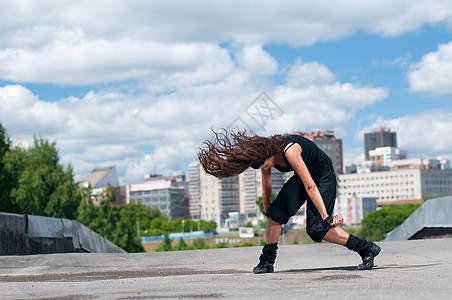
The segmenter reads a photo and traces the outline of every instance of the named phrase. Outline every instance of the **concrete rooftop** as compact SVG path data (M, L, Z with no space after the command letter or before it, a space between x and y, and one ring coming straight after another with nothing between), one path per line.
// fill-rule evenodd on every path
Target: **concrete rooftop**
M418 240L395 242L379 242L382 251L376 259L376 266L371 271L359 271L355 268L360 262L359 256L343 247L331 244L290 245L280 246L274 273L255 275L251 270L257 263L261 247L233 248L159 253L119 254L91 254L83 253L18 256L0 256L0 299L198 299L300 299L306 297L328 299L452 299L452 238L445 239Z

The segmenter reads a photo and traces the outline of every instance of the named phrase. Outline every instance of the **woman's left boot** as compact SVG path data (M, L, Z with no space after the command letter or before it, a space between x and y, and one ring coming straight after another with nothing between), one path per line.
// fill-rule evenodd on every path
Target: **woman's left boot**
M262 254L260 256L259 260L259 264L253 269L253 273L257 274L266 273L270 273L274 272L274 267L273 265L275 261L276 257L276 253L278 248L277 243L273 243L275 244L265 244L265 245L262 250Z

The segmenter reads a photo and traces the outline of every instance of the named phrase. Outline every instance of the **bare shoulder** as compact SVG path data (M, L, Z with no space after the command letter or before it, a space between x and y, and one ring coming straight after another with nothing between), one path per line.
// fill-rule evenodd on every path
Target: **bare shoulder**
M288 154L297 153L295 154L300 154L302 150L302 148L299 144L295 142L290 142L292 143L287 144L284 150L285 153Z

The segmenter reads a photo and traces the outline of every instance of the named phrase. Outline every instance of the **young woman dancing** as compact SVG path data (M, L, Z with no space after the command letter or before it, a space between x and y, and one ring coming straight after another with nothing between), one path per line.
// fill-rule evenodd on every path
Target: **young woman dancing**
M381 249L374 243L354 236L337 227L343 223L342 219L332 215L336 197L337 182L331 159L310 140L299 135L275 135L264 137L253 134L249 135L244 132L235 133L224 130L223 134L214 131L214 138L204 142L198 153L198 157L205 172L218 178L230 177L241 173L250 167L261 170L262 176L262 196L265 214L267 218L266 243L260 256L258 265L253 269L253 273L270 273L274 271L278 240L281 232L282 224L286 224L305 202L307 202L307 233L314 242L326 241L344 246L353 251L357 252L362 258L362 263L357 266L359 270L370 270L374 265L374 257L378 255ZM272 166L282 172L294 171L294 175L285 183L272 203L271 176L271 170Z

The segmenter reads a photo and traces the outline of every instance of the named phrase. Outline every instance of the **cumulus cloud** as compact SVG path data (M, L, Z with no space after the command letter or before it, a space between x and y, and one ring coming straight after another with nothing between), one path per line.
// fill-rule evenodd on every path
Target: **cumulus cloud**
M51 83L65 85L76 85L95 84L144 78L152 76L166 77L176 84L189 84L196 80L211 81L228 73L231 69L231 60L227 51L214 44L196 43L184 43L160 44L149 41L123 39L111 41L100 39L90 40L85 37L83 32L76 31L56 34L63 37L41 47L35 48L17 48L9 47L0 49L0 78L10 81L20 82Z
M437 51L429 53L423 56L420 62L415 63L411 65L411 69L408 74L408 78L410 85L410 91L417 92L426 93L437 96L444 95L452 95L452 41L447 44L440 44Z
M274 99L285 113L281 118L270 124L277 131L290 132L296 130L308 131L329 128L334 128L347 121L354 118L358 110L384 99L388 96L388 90L384 88L360 87L347 83L343 84L339 83L335 83L328 85L313 85L303 88L296 88L289 86L279 86L275 91Z
M0 88L0 119L5 128L13 128L9 133L16 138L31 141L33 134L41 134L52 140L56 140L64 162L73 164L79 179L98 165L116 165L122 182L133 182L156 170L166 174L184 169L181 164L195 158L197 148L210 134L211 125L216 129L228 126L234 119L244 113L244 109L251 104L262 90L259 81L251 81L252 76L237 66L225 80L215 83L206 82L192 86L181 86L170 93L161 94L150 91L137 94L129 94L117 92L89 92L81 98L69 97L56 102L47 102L20 85L10 85ZM267 86L267 91L276 103L283 111L283 117L267 124L265 135L272 131L285 132L318 128L333 128L350 118L354 118L357 111L366 106L381 100L387 96L387 90L383 88L360 87L347 83L334 83L328 84L324 82L320 85L314 85L294 87L289 85ZM312 63L328 73L328 68L317 63ZM144 151L142 147L151 147L153 151Z
M386 36L395 36L412 31L425 25L451 21L452 11L449 0L414 1L352 1L347 5L337 5L331 1L308 2L304 1L229 1L225 3L208 1L182 1L168 9L168 1L79 1L72 3L48 0L36 2L1 1L0 9L0 79L16 83L0 87L0 120L11 137L27 142L37 134L56 141L63 161L72 164L79 179L99 165L116 165L123 183L137 182L154 170L166 174L180 170L182 163L195 157L196 148L210 133L211 125L216 129L225 127L242 114L262 91L266 91L284 113L266 124L265 133L340 128L362 109L386 98L389 89L337 81L333 72L321 62L296 60L286 74L264 46L270 44L286 44L299 47L352 35L359 31ZM45 83L67 86L110 84L104 91L93 90L82 96L65 98L50 102L26 88L23 83ZM427 55L418 63L413 65L410 74L412 90L422 91L415 82L427 81L424 71L441 63L449 63L450 43ZM275 86L276 74L287 80ZM446 116L435 126L450 129L445 124ZM412 118L396 125L408 132L402 124L416 121ZM451 94L444 83L440 89L442 94ZM450 78L446 70L441 69L441 78ZM116 83L127 85L127 92L117 87ZM422 90L431 93L433 86Z
M183 41L198 41L219 42L230 41L255 44L273 42L290 43L296 45L307 45L320 41L338 38L352 34L359 30L391 36L399 35L419 28L425 24L451 21L452 10L449 0L410 1L347 1L345 5L339 5L333 0L319 2L286 0L277 2L269 1L230 1L226 3L207 1L182 1L168 9L168 2L163 0L157 1L137 1L130 3L117 0L92 2L88 0L71 3L64 3L59 1L43 0L38 3L25 3L11 0L2 2L0 14L0 24L13 24L18 27L52 25L59 25L89 29L90 36L105 36L111 38L119 38L146 39L150 38L165 43L176 40Z
M452 8L448 0L415 1L351 1L346 5L336 5L335 1L312 2L287 0L282 2L242 1L229 1L225 3L206 1L183 1L168 9L168 1L139 1L131 3L120 1L79 1L75 3L47 0L43 0L38 3L25 3L18 1L2 1L0 9L0 69L0 79L23 83L28 82L50 83L66 85L82 85L143 78L162 75L181 82L190 78L198 78L190 73L195 70L204 79L230 71L229 58L225 50L217 45L224 42L244 46L239 52L243 66L252 72L270 75L277 71L278 63L263 50L261 45L272 43L285 43L296 46L308 46L320 41L335 40L361 31L388 36L395 36L415 30L425 25L452 21ZM179 69L177 74L167 74L168 69Z
M409 157L426 157L430 158L433 156L442 155L448 157L452 157L452 139L448 138L449 134L452 130L452 124L450 121L452 118L452 111L449 109L434 109L411 115L407 115L396 119L386 119L380 118L373 124L361 130L360 135L364 137L364 133L369 132L375 128L384 127L389 128L397 133L397 137L398 147L402 149L411 149L408 153Z
M286 80L288 85L297 87L298 86L308 86L314 84L319 85L328 84L334 82L335 78L334 74L324 65L317 62L303 63L302 62L301 58L298 58L295 64L293 65L288 73Z
M278 62L268 53L263 50L262 45L245 46L237 55L238 62L248 71L254 73L264 75L274 75L278 70Z

